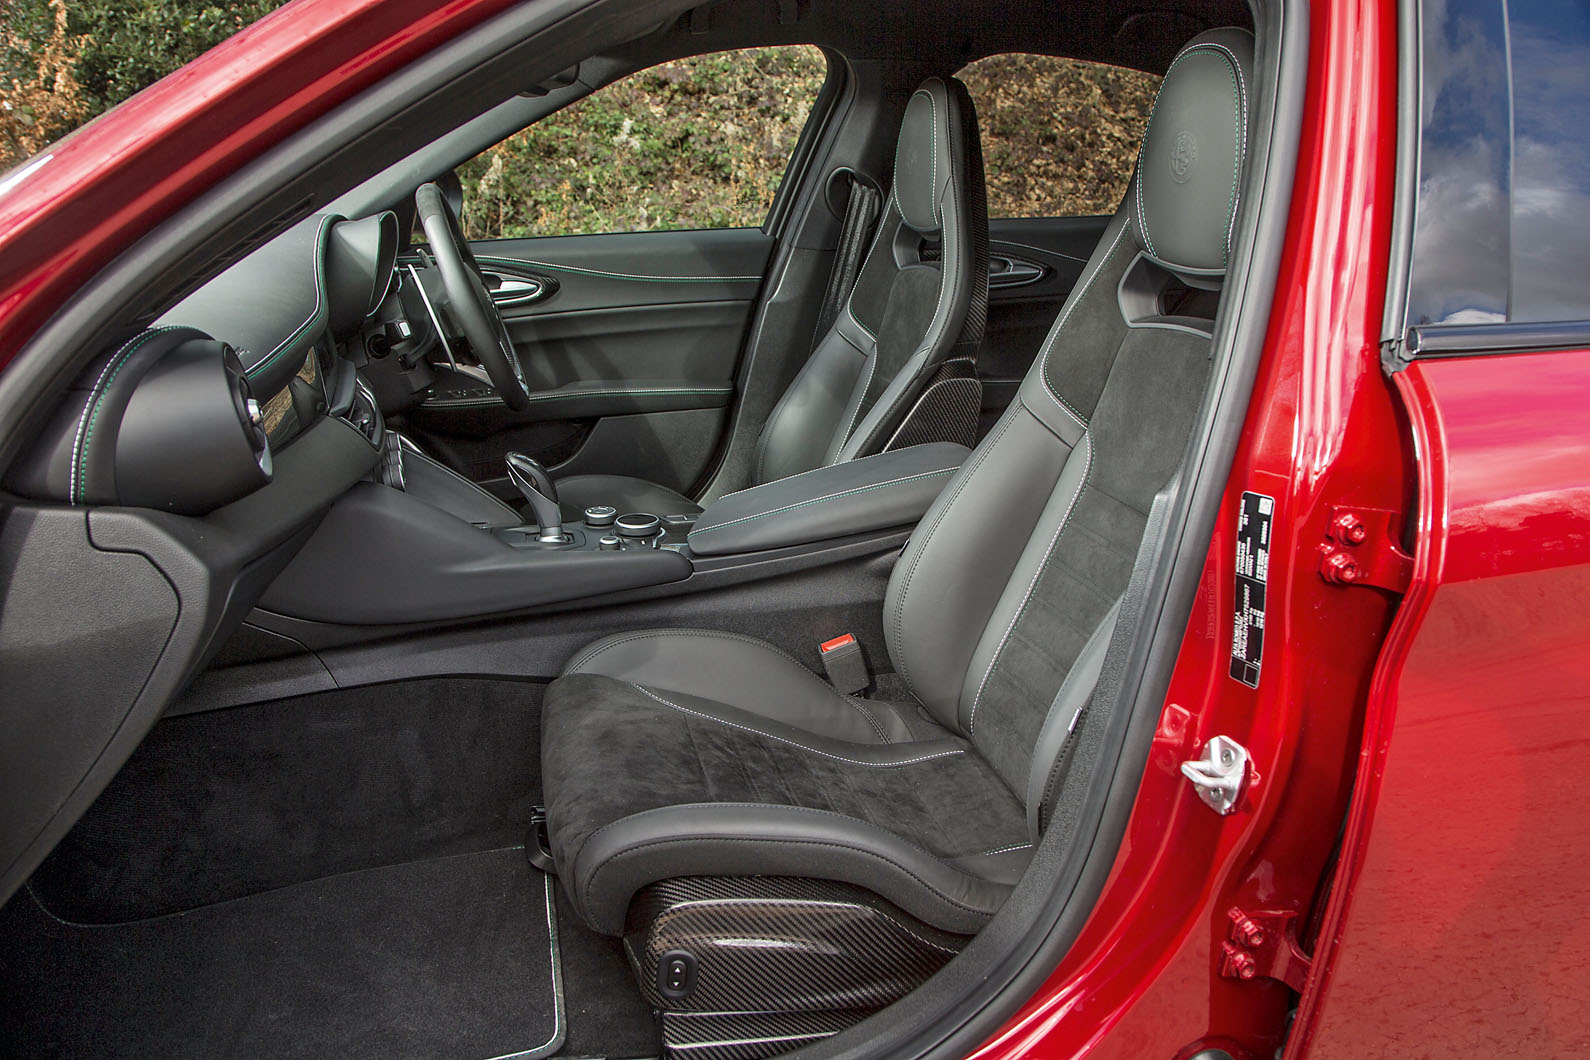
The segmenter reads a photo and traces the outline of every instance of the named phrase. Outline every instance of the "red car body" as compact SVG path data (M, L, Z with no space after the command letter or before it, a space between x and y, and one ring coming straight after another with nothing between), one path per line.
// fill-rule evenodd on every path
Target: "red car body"
M1590 1045L1590 930L1575 913L1590 885L1590 837L1573 808L1590 777L1590 475L1590 353L1568 351L1421 361L1388 378L1378 348L1390 250L1397 141L1397 12L1391 0L1319 0L1311 6L1306 97L1294 193L1265 354L1227 493L1124 845L1089 924L1042 989L976 1054L980 1057L1188 1057L1211 1046L1242 1056L1320 1057L1378 1055L1459 1056L1494 1047L1536 1056L1582 1055ZM0 198L0 367L90 278L187 201L354 94L506 6L506 0L322 0L281 10L62 143ZM1256 691L1226 679L1237 500L1245 489L1277 498L1265 683ZM1219 818L1197 800L1177 768L1216 733L1236 737L1253 755L1254 775L1239 813ZM1324 566L1345 513L1366 525L1359 582L1330 581Z

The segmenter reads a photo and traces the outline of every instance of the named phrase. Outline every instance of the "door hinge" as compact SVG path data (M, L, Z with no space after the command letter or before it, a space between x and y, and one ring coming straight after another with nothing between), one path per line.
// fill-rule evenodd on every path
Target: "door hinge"
M1337 506L1332 509L1330 522L1320 547L1320 576L1330 584L1372 586L1398 593L1405 592L1412 576L1413 560L1398 544L1399 515L1391 511L1353 506Z
M1229 930L1227 940L1222 943L1220 954L1220 976L1248 981L1260 977L1278 980L1300 994L1311 970L1311 957L1301 950L1296 933L1297 913L1292 911L1246 911L1236 906L1228 910Z

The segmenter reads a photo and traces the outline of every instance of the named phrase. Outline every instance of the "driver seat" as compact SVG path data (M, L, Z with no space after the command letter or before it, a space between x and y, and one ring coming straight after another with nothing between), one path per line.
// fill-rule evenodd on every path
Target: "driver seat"
M575 914L598 932L624 937L640 982L679 1034L689 1022L782 1011L778 1034L796 1034L818 1011L876 1009L920 982L1001 909L1050 826L1065 827L1064 780L1101 674L1156 497L1179 474L1209 381L1214 314L1230 257L1250 130L1253 36L1244 29L1203 33L1182 49L1163 78L1132 183L1008 411L935 500L894 565L872 658L897 674L890 699L846 696L780 647L738 633L703 629L647 629L607 636L578 653L545 693L541 763L550 853ZM940 954L910 966L890 955L919 944ZM810 996L790 997L791 983L812 984Z
M956 79L928 78L907 103L895 151L893 183L872 243L844 308L774 408L760 434L750 486L906 445L934 441L974 442L978 400L972 363L982 339L988 296L988 243L983 164L975 109L967 89ZM613 475L576 475L556 480L565 519L577 519L587 506L606 504L628 513L695 514L702 507L670 488L638 478ZM912 417L914 407L940 379L947 384ZM941 400L955 402L951 415L926 413ZM937 425L946 420L959 423L955 430Z

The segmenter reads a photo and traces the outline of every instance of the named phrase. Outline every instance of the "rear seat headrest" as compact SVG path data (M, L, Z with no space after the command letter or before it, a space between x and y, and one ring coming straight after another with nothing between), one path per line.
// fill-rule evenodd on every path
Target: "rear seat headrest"
M1241 28L1208 30L1182 48L1164 76L1142 144L1132 190L1131 211L1142 250L1168 268L1187 277L1222 275L1228 264L1242 173L1248 148L1253 76L1253 36Z

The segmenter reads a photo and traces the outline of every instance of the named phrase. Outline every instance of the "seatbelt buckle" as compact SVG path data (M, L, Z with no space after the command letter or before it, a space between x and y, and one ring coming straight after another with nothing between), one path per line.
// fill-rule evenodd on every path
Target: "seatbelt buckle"
M863 690L872 682L859 642L852 634L846 633L819 645L819 654L830 683L842 694L853 694Z

